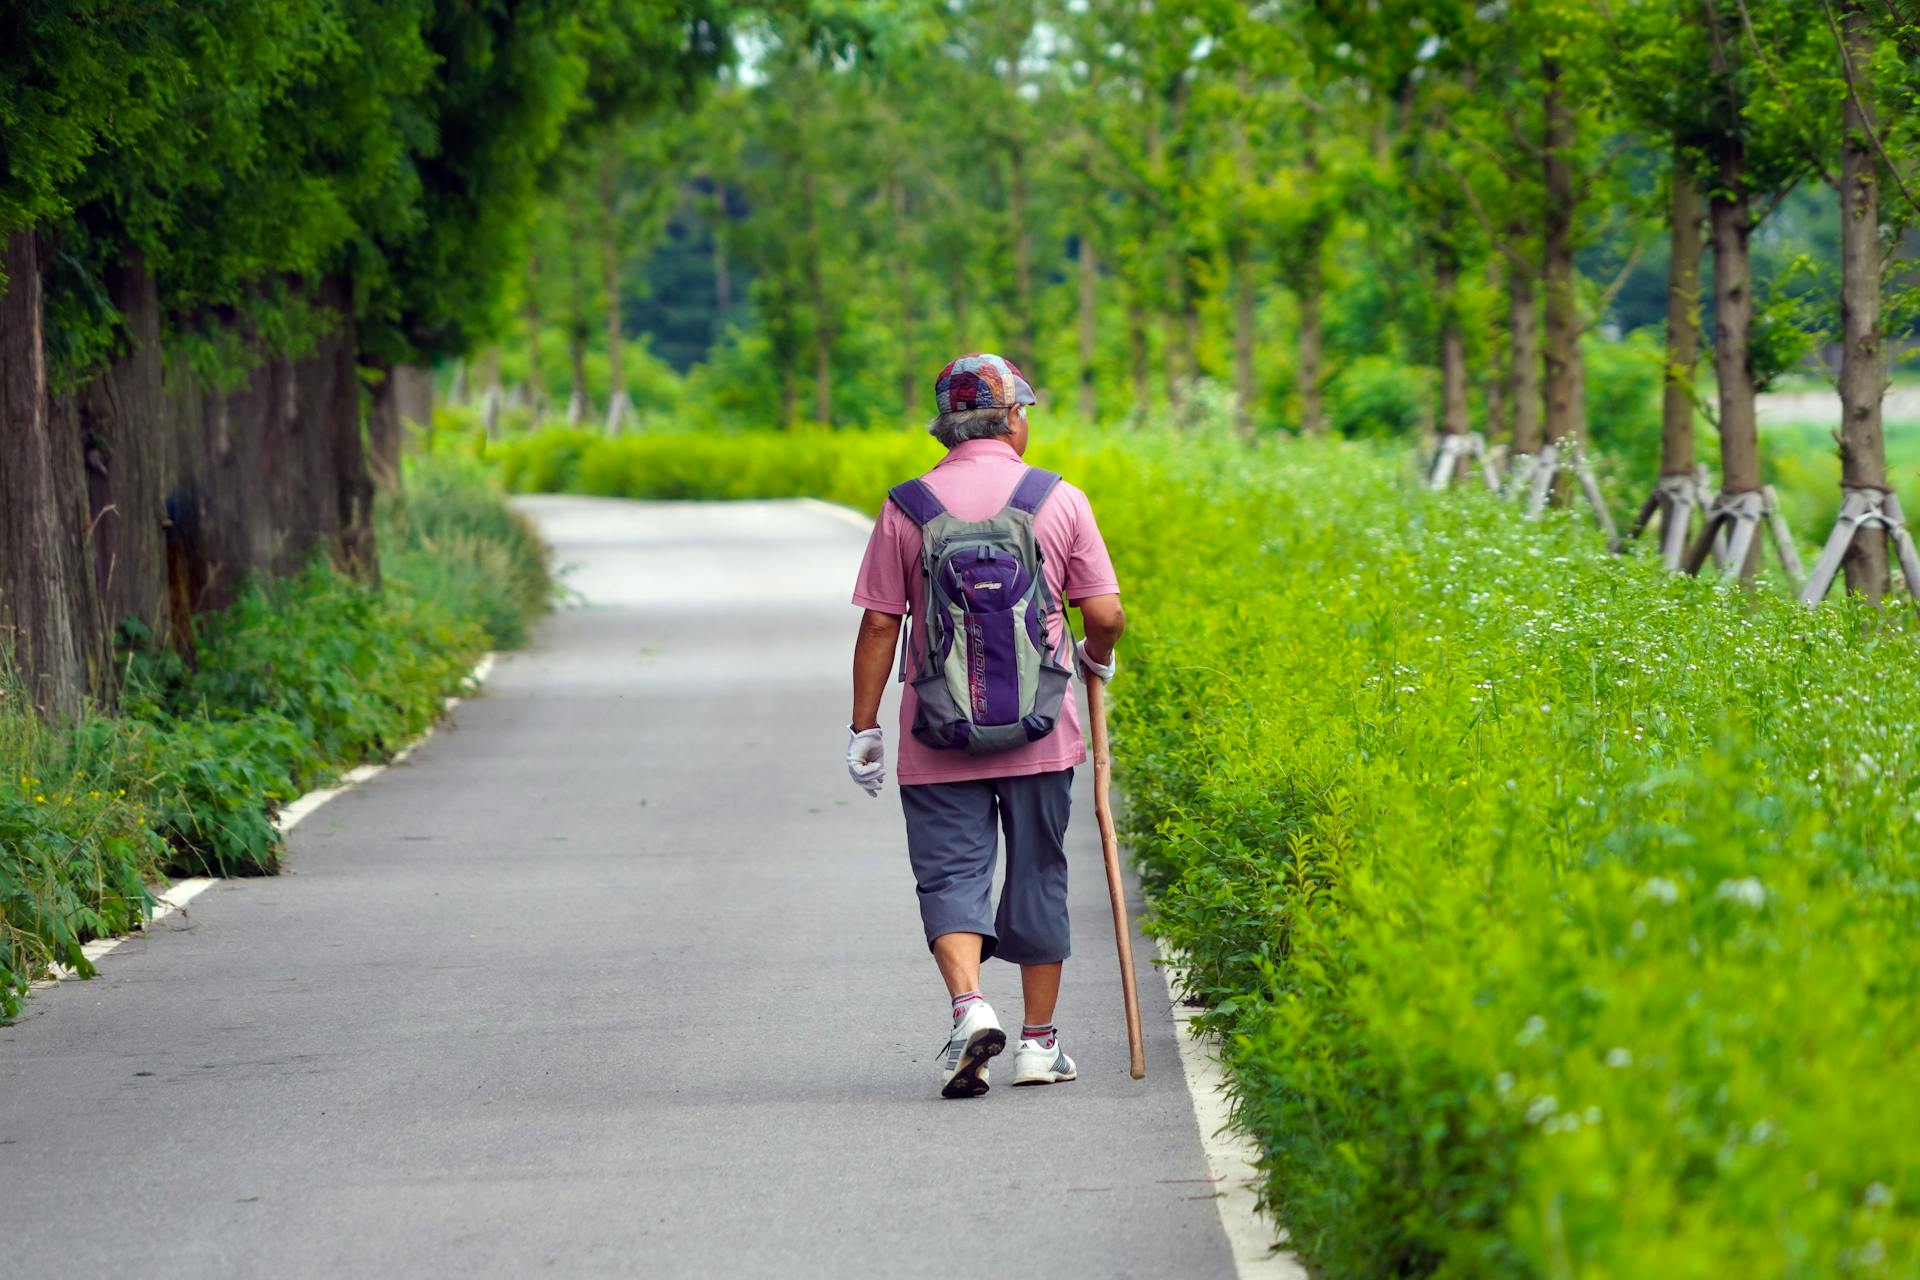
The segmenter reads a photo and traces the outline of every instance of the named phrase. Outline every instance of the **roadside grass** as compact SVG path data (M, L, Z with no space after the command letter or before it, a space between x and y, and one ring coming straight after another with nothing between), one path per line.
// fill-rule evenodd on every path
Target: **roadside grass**
M1650 1277L1913 1275L1920 1267L1920 942L1920 650L1905 624L1845 603L1809 613L1778 594L1668 577L1643 558L1615 559L1571 513L1523 526L1484 494L1420 492L1397 449L1111 432L1043 436L1033 460L1063 470L1089 492L1119 566L1132 620L1113 706L1128 837L1154 899L1153 930L1183 952L1234 1076L1237 1119L1265 1145L1269 1199L1318 1273L1331 1276ZM695 485L674 453L646 443L524 440L518 482L565 480L632 497L810 492L864 509L929 458L892 433L844 433L826 442L762 434L700 441L699 464L722 478Z
M0 1016L13 1017L27 985L53 961L87 973L82 943L136 927L152 905L147 886L163 876L270 874L278 869L281 841L272 820L280 805L360 762L386 758L430 725L481 653L518 644L551 595L543 543L477 466L450 461L411 464L405 498L383 504L378 529L383 586L377 591L318 561L290 579L255 582L233 606L197 620L195 667L142 643L138 627L127 627L125 688L117 715L90 714L76 725L50 727L26 710L13 684L0 706Z

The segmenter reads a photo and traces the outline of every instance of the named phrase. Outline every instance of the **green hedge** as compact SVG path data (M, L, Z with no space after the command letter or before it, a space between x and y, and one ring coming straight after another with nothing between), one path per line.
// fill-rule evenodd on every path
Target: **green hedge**
M550 594L544 546L477 468L443 461L411 468L405 500L385 503L379 528L383 589L375 591L319 563L289 580L255 583L233 607L198 621L196 668L142 646L137 627L128 627L127 680L121 713L54 730L23 711L16 695L0 701L0 997L0 1016L11 1017L30 978L56 959L84 972L83 942L135 927L151 904L146 886L166 874L250 874L276 871L281 843L271 817L284 802L361 761L384 758L429 726L480 653L517 644Z
M1208 1024L1225 1035L1241 1120L1266 1146L1272 1202L1324 1276L1625 1277L1912 1275L1920 1270L1920 888L1920 656L1911 635L1842 606L1811 614L1783 599L1666 577L1644 560L1615 560L1571 517L1527 526L1490 498L1417 492L1397 453L1283 443L1251 452L1229 442L1150 435L1046 439L1034 455L1089 490L1121 571L1132 621L1113 713L1129 835L1155 900L1154 930L1189 956ZM513 481L644 496L814 493L871 508L885 485L928 460L888 435L805 441L773 436L620 442L536 437L508 452Z

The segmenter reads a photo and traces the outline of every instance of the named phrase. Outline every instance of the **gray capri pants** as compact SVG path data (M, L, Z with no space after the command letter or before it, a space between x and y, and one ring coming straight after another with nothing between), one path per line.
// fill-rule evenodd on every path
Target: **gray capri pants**
M1072 768L1033 775L901 786L909 856L916 882L924 931L929 944L940 935L953 932L977 933L983 937L983 959L995 956L1016 964L1043 964L1065 960L1070 952L1067 894L1068 873L1064 842L1071 806ZM996 814L1007 843L1007 868L998 910L991 909L992 882L997 852Z

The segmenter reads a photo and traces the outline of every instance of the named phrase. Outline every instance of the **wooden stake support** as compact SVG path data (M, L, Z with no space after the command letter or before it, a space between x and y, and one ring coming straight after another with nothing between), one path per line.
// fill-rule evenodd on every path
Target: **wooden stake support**
M1703 465L1692 474L1676 474L1662 476L1641 508L1628 536L1628 540L1637 540L1657 515L1661 524L1661 563L1669 572L1680 572L1685 560L1693 516L1697 513L1704 517L1708 510L1707 493L1710 487ZM1725 538L1716 539L1713 551L1717 564L1724 568Z
M1817 606L1828 594L1841 569L1846 554L1863 528L1877 527L1885 531L1905 578L1908 591L1916 594L1916 610L1920 612L1920 555L1904 522L1904 516L1897 498L1890 490L1843 486L1841 508L1835 525L1800 596L1802 603L1810 607Z
M1763 524L1784 570L1797 592L1806 575L1771 485L1757 490L1718 494L1709 507L1701 531L1692 544L1681 570L1697 576L1709 556L1714 554L1717 541L1724 538L1724 555L1719 561L1726 577L1747 578L1749 562L1757 564L1758 544Z
M1485 486L1491 491L1499 491L1499 479L1483 435L1476 431L1462 434L1446 434L1441 436L1428 479L1428 488L1438 491L1450 487L1466 469L1478 462Z
M1525 499L1530 495L1533 475L1538 463L1537 455L1529 453L1516 453L1509 456L1504 496L1510 499Z
M1622 548L1619 533L1584 452L1575 440L1546 445L1535 460L1530 475L1526 516L1536 520L1544 511L1550 498L1554 481L1562 470L1573 475L1598 525L1605 534L1609 550L1618 551Z

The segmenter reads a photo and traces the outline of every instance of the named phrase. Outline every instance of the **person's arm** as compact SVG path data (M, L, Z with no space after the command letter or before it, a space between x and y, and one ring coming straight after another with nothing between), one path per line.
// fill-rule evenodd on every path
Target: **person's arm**
M1075 602L1081 613L1085 650L1088 657L1102 666L1110 664L1115 647L1125 628L1125 616L1120 597L1117 593L1086 597Z
M853 697L850 727L857 732L878 727L878 709L890 674L903 617L868 608L864 611L857 634L853 663Z

